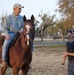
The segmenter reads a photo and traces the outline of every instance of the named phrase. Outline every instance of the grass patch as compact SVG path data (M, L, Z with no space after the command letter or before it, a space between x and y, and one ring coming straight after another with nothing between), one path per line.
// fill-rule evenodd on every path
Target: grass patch
M54 44L50 45L52 44L49 44L45 45L34 45L35 50L44 51L59 51L57 52L61 51L64 51L66 49L65 45L61 44Z
M53 47L54 48L61 47L62 48L66 46L63 44L44 44L46 45L38 44L40 45L36 44L38 45L34 45L34 47L51 47L49 48Z

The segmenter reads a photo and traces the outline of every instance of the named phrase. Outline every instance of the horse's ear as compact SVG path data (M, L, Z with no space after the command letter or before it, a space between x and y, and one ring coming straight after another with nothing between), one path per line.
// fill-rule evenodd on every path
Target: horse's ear
M24 23L26 20L26 16L24 14L23 19Z
M35 19L33 15L31 16L31 20L33 23Z

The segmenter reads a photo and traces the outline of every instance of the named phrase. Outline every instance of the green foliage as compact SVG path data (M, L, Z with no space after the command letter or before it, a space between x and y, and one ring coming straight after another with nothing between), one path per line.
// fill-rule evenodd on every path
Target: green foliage
M71 15L74 14L74 0L59 0L59 4L58 2L59 6L59 11L62 12L67 15Z
M44 33L49 33L51 36L54 26L54 24L57 22L54 21L55 15L51 16L47 13L42 13L42 11L40 15L39 13L39 17L41 18L42 22L40 25L40 30L43 26L43 29Z
M36 27L37 27L39 22L39 21L35 19L35 24L34 22L35 26Z
M70 22L69 25L74 25L74 0L59 0L58 5L59 3L59 12L63 14L61 15L64 15L64 18L66 15L66 19L69 21L67 22ZM69 18L70 19L68 19L68 18Z

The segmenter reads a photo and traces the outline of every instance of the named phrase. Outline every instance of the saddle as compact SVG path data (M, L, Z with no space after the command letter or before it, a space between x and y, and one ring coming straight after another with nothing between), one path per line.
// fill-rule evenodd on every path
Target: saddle
M17 39L20 35L18 32L15 37L13 39L11 43L12 46L14 46L15 42L16 44Z

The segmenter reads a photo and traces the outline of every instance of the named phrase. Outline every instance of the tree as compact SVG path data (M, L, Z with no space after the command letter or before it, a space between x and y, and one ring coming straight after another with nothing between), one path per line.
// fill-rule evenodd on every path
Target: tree
M64 40L64 35L65 29L64 28L64 24L63 20L59 20L61 21L57 22L56 26L59 32L61 32L62 38L63 42Z
M72 26L70 26L69 19L66 19L62 18L61 20L56 23L56 27L57 31L60 31L61 33L62 39L64 42L64 36L66 35L67 31L67 29L72 29ZM68 25L68 23L69 23L69 24Z
M67 18L65 19L70 18L68 20L70 21L70 25L74 25L74 0L59 0L58 5L59 3L59 12L63 14L61 15L63 15Z
M62 14L60 15L64 18L60 18L62 19L57 23L57 26L60 27L58 28L62 30L61 31L63 42L64 40L64 36L67 30L68 29L72 29L74 25L74 0L59 0L58 2L59 8L58 6L58 11Z
M48 13L42 13L42 11L39 15L39 17L40 17L42 21L40 25L41 33L42 37L41 40L43 41L44 32L47 31L49 33L52 33L50 32L49 31L49 30L52 31L53 28L52 27L54 26L55 22L53 21L55 17L55 15L51 16L50 17Z
M3 26L4 25L7 15L7 14L3 15L2 15L0 19L1 21L1 32L3 28Z
M39 22L39 21L35 19L35 24L34 22L35 26L36 27L37 27Z

